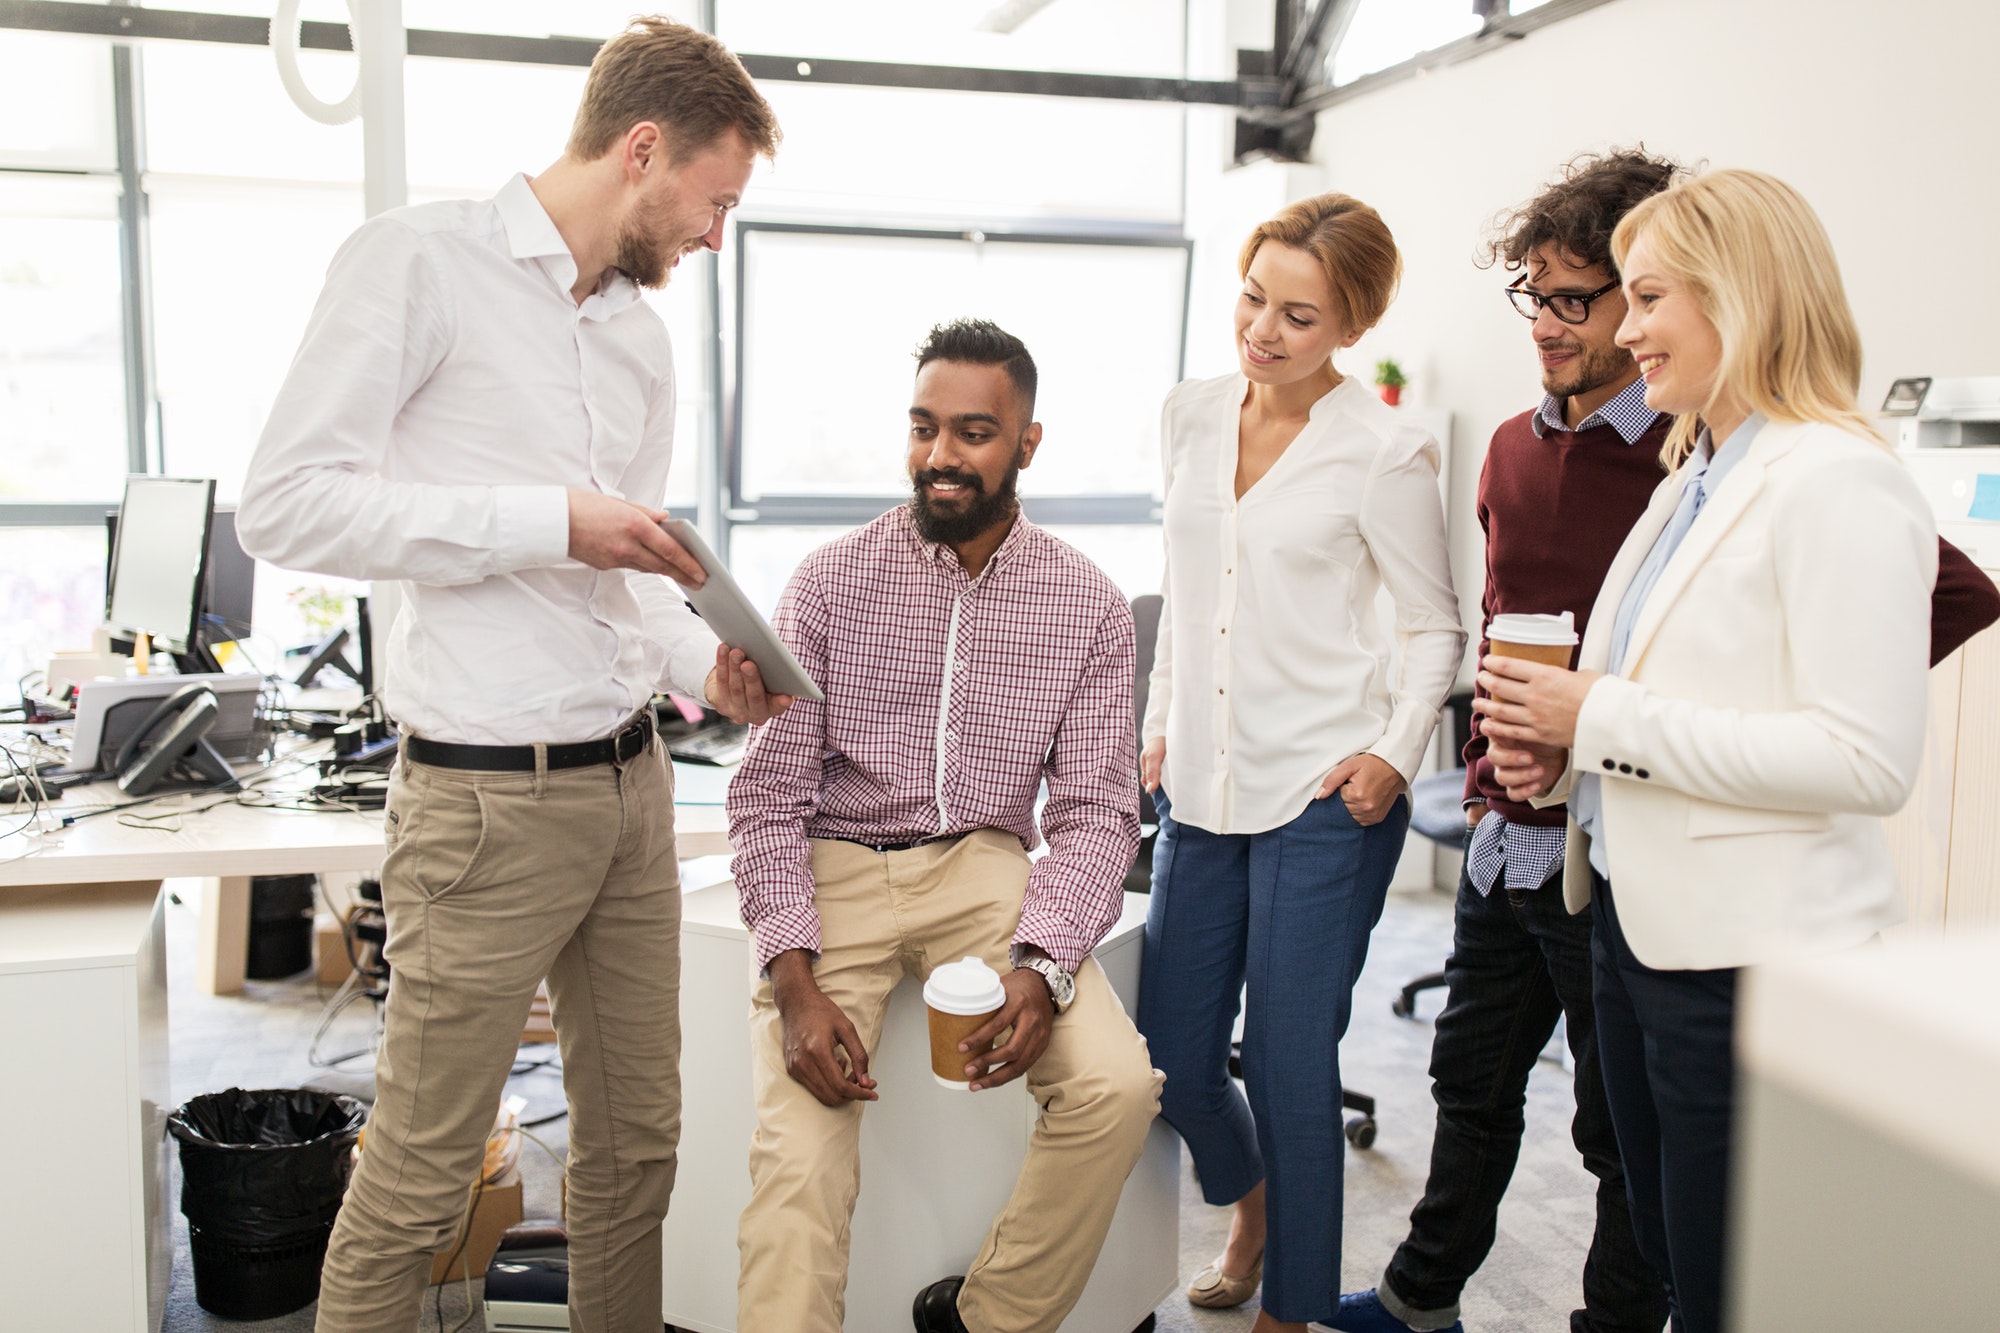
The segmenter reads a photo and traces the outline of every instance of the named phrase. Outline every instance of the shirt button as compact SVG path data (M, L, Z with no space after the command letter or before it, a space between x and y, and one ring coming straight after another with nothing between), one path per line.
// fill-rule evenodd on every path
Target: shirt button
M1218 687L1217 695L1221 695L1225 694L1225 689L1222 687Z
M1608 759L1603 761L1603 768L1608 771L1615 771L1616 767L1615 761Z
M1640 768L1635 771L1635 776L1641 779L1649 779L1650 775L1648 771L1644 768Z
M1618 765L1618 771L1625 774L1630 774L1633 770L1631 765L1627 763L1622 763Z

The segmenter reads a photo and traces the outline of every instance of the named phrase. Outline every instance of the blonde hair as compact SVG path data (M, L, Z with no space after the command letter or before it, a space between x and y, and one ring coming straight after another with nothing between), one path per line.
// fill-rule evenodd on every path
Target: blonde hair
M733 129L758 156L773 157L782 136L774 113L739 60L715 38L685 24L661 17L634 18L625 31L607 41L594 57L565 152L577 160L592 161L607 153L637 122L652 121L660 126L673 159L683 161L709 147Z
M1813 209L1795 189L1769 175L1745 170L1725 170L1681 180L1630 210L1612 234L1612 252L1621 273L1631 248L1643 238L1660 269L1686 284L1720 337L1721 359L1715 392L1727 389L1749 410L1779 421L1824 423L1883 442L1857 404L1862 358L1861 343L1830 240ZM1692 453L1700 427L1699 412L1678 417L1662 450L1662 461L1672 472Z
M1376 210L1348 194L1328 193L1297 201L1254 229L1239 254L1239 277L1246 276L1255 256L1267 240L1309 253L1322 267L1351 332L1362 333L1377 324L1395 297L1401 274L1401 259L1392 235Z

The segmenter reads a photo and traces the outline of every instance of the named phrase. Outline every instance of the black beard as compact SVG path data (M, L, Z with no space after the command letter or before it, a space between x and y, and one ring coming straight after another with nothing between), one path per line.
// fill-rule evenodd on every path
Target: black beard
M1019 464L1012 464L997 489L990 494L985 492L980 478L976 474L951 471L924 470L912 476L914 493L909 505L919 536L929 542L951 545L973 540L1003 521L1011 519L1018 507L1016 488ZM971 495L962 508L950 510L933 507L924 487L938 481L966 486Z
M1567 399L1591 392L1614 382L1632 369L1632 357L1624 349L1616 346L1593 349L1585 345L1580 350L1576 363L1553 374L1545 373L1542 378L1544 391L1560 399Z

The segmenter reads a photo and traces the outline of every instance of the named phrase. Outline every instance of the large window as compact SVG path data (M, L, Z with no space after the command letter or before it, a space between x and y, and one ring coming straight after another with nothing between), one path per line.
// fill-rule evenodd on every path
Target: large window
M117 189L114 183L92 178L0 172L0 443L0 501L90 501L116 495L127 465Z
M915 346L932 326L964 315L990 319L1023 339L1039 366L1038 418L1045 426L1044 445L1022 483L1025 496L1154 495L1158 485L1157 421L1160 400L1179 377L1188 250L1181 243L1101 242L777 227L747 223L740 228L741 447L737 503L750 506L769 495L898 495L907 491L903 449Z
M932 324L965 314L991 318L1023 336L1040 361L1046 445L1022 488L1032 511L1138 590L1156 581L1157 410L1180 370L1188 277L1186 109L1174 103L780 82L764 85L787 133L776 163L760 165L746 213L754 256L693 257L651 301L673 336L680 407L668 504L720 524L746 581L769 606L801 554L906 494L902 456L912 348ZM0 28L0 605L9 628L0 667L17 676L58 648L83 647L102 609L103 537L96 521L134 467L217 479L219 501L232 502L336 248L363 220L361 126L321 126L285 98L269 48L208 41L111 41ZM890 0L865 23L809 0L671 0L664 11L691 22L706 11L735 50L799 56L1157 78L1185 76L1184 7L1144 0L1020 4L1004 0ZM586 73L581 67L412 56L404 67L408 191L412 202L491 194L515 171L538 172L561 154ZM403 0L408 27L500 36L606 36L634 10L618 0ZM283 639L303 633L302 603L351 587L269 570L258 590L258 621ZM305 50L301 73L320 98L338 100L356 79L351 54ZM162 8L265 17L271 0L141 1ZM304 19L343 22L342 0L304 0Z

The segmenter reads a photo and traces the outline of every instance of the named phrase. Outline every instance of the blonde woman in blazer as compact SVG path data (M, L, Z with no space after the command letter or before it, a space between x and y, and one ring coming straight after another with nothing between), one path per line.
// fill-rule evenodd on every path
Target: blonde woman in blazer
M1633 210L1612 243L1631 308L1619 337L1646 373L1649 405L1682 416L1667 446L1671 473L1613 561L1574 672L1488 657L1481 678L1492 698L1479 701L1503 782L1517 799L1572 803L1564 895L1572 911L1594 911L1594 989L1605 1078L1642 1252L1667 1280L1676 1331L1719 1330L1733 1089L1732 1041L1737 970L1789 952L1858 946L1903 914L1880 817L1897 811L1911 793L1922 751L1931 592L1938 564L1935 524L1916 487L1855 407L1861 350L1828 239L1807 203L1783 183L1753 172L1723 171L1689 181Z

